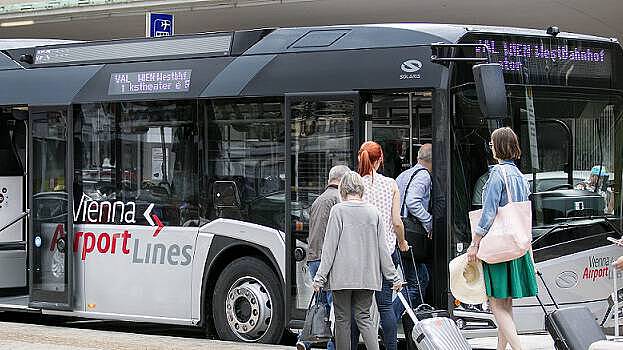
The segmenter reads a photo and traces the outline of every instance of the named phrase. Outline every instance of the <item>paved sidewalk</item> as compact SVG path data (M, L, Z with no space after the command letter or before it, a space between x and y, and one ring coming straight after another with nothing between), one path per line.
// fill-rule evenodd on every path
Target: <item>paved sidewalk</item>
M529 350L554 350L554 344L552 338L546 334L542 335L525 335L521 336L522 344L524 349ZM473 339L469 341L474 349L496 349L497 342L497 338L493 337Z
M0 322L0 350L98 350L102 349L111 350L186 350L190 349L207 350L229 350L290 349L291 347L225 342L205 339L152 335L74 328L47 326L27 323Z
M0 350L141 350L186 350L190 349L207 350L251 350L268 349L279 350L284 349L293 350L295 346L279 346L259 344L250 344L227 342L184 336L179 336L140 334L107 330L69 327L61 321L58 326L16 322L0 322ZM554 350L553 343L549 335L521 336L525 350ZM470 342L475 350L480 349L496 349L496 338L489 338L471 339ZM175 330L166 333L176 335Z

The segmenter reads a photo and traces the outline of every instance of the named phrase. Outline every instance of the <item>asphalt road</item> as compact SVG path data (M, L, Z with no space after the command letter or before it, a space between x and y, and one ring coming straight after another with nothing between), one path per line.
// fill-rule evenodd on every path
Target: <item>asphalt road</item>
M0 350L98 350L102 349L111 350L180 350L197 349L201 350L214 349L224 350L237 349L246 350L269 349L294 349L295 338L291 337L285 337L282 345L266 345L235 343L206 339L202 331L194 328L152 324L111 321L91 320L83 320L71 318L44 316L36 314L8 313L0 313ZM522 336L524 348L528 350L548 350L553 349L553 343L548 335ZM495 349L496 341L495 337L470 340L475 349Z

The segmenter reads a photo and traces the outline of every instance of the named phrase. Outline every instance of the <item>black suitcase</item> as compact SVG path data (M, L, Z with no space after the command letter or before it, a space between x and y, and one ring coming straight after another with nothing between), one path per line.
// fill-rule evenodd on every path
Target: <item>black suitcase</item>
M593 342L607 339L604 332L596 321L594 316L587 307L578 307L560 308L554 299L540 271L536 272L540 278L549 296L553 302L556 309L550 313L547 312L543 303L537 294L537 299L545 314L545 327L547 331L552 337L554 341L554 345L557 350L587 350Z

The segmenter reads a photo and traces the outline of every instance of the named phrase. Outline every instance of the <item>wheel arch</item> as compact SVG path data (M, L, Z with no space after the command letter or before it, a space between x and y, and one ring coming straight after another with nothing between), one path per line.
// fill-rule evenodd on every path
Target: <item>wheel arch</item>
M276 275L279 279L283 294L285 297L285 281L278 264L275 258L269 249L254 243L224 236L216 235L213 239L209 249L204 268L204 272L202 278L200 304L200 310L201 310L199 326L206 328L207 332L211 335L215 334L214 323L212 320L212 305L210 299L214 291L218 277L225 267L236 259L244 257L254 257L266 263ZM287 317L287 310L284 316Z

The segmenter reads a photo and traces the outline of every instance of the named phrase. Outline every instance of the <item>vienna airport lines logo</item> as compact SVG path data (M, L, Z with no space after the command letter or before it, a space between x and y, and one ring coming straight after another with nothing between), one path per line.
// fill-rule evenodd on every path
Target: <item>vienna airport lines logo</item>
M416 74L416 72L420 71L422 67L422 62L418 60L412 59L410 60L404 61L401 65L401 69L405 74L401 74L400 76L400 80L413 79L420 79L421 75L420 74Z

